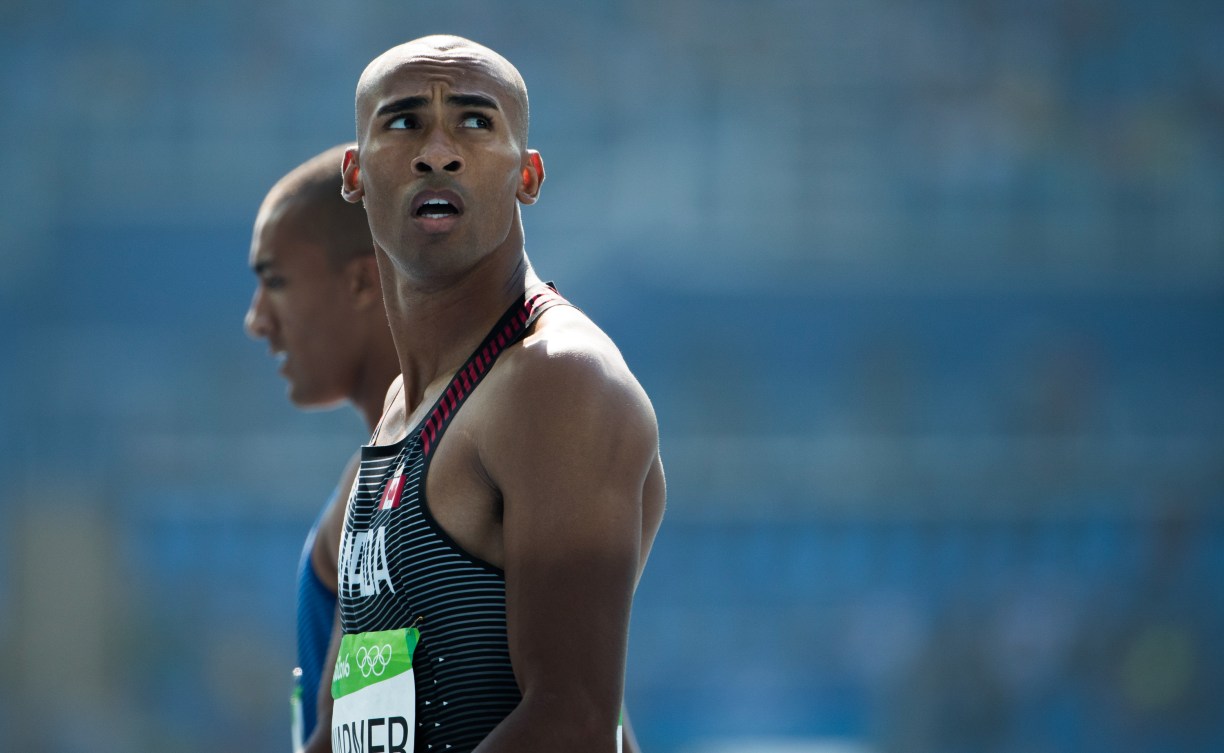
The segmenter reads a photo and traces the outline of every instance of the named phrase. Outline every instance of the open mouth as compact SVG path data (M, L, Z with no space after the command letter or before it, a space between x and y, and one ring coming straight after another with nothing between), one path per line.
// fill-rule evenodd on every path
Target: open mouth
M431 231L442 231L450 228L454 219L463 214L464 210L463 199L455 192L448 189L428 189L420 192L414 197L411 209L414 217L426 223L425 228Z
M439 219L457 215L460 213L460 209L447 200L440 198L432 198L425 201L416 211L416 216L429 219Z

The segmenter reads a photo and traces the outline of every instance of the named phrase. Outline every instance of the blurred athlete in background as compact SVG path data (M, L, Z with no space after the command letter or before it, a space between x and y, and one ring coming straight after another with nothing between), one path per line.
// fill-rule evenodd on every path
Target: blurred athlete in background
M244 323L249 336L267 341L271 354L278 358L290 401L299 408L320 409L348 403L361 415L371 433L379 419L387 389L398 372L398 362L384 310L377 263L364 209L341 197L341 164L346 144L320 154L290 172L273 187L261 205L255 222L249 262L259 281ZM320 683L336 617L337 555L345 505L358 465L356 456L348 464L307 537L298 568L297 625L297 686L294 693L294 749L331 750L328 729L331 709L330 676Z

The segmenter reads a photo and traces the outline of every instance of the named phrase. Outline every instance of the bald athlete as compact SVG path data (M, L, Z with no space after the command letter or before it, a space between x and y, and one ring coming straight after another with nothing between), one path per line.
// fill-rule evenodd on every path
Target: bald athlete
M590 320L539 279L526 257L519 206L536 203L545 174L540 153L527 147L528 99L522 77L502 56L462 38L434 36L397 46L372 62L361 76L356 97L357 143L344 154L344 198L364 203L376 248L387 310L402 374L388 394L384 422L362 454L361 467L346 513L340 555L339 603L343 639L335 648L333 750L611 753L617 750L631 600L663 513L665 492L654 409L613 343Z
M341 161L347 145L336 146L311 159L282 178L270 191L257 214L250 251L250 264L259 281L244 324L253 338L266 340L273 355L281 359L280 372L288 382L288 397L299 408L324 408L347 402L362 416L371 432L381 414L386 389L399 369L383 306L377 266L364 210L341 199ZM337 555L345 501L357 470L357 457L353 457L307 537L298 569L297 626L298 687L295 691L294 749L309 739L317 749L327 750L331 701L330 683L320 683L336 613ZM317 718L323 719L322 730L311 740Z

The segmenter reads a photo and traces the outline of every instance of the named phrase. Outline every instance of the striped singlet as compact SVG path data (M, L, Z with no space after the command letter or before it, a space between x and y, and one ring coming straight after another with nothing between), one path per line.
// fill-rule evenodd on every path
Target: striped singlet
M492 367L499 354L521 337L538 315L551 306L566 303L550 286L537 286L510 307L457 373L424 420L397 444L363 447L359 473L349 500L339 558L339 605L345 634L405 628L419 621L420 639L413 661L416 690L415 753L467 753L484 739L522 700L510 661L507 634L504 572L462 550L434 520L425 498L425 482L432 453L454 415Z

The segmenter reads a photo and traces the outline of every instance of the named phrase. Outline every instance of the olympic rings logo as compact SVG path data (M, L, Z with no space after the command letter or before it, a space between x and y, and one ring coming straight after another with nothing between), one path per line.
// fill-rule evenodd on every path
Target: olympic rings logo
M372 675L379 676L385 671L391 661L393 650L389 644L368 647L364 646L359 647L356 652L356 663L364 678L368 678Z

